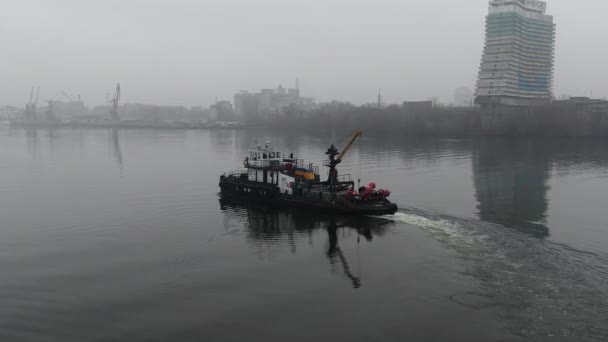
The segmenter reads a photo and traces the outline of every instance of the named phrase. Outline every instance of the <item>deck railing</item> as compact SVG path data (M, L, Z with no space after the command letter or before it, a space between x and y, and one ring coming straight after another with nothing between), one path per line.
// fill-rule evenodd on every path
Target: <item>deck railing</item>
M338 182L351 182L352 180L351 175L349 174L344 174L342 175L338 175Z
M246 178L247 174L247 170L235 170L227 172L226 172L222 174L223 177L228 178L239 178L245 176Z

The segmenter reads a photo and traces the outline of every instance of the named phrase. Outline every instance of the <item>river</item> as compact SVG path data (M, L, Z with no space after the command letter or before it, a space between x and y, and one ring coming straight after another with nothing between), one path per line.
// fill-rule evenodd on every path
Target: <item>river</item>
M301 210L279 209L220 202L217 183L220 173L241 168L246 151L257 141L269 141L283 151L320 164L329 145L343 146L351 132L282 132L261 129L204 131L39 129L26 130L0 126L0 341L299 341L324 340L377 341L605 341L608 337L608 264L608 140L479 138L475 139L418 138L393 135L365 135L350 149L339 171L390 190L400 209L398 214L380 217L337 217Z

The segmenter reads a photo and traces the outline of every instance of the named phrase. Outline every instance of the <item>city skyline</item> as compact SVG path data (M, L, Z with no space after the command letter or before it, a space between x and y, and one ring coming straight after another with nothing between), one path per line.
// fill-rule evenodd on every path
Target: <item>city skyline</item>
M52 4L42 1L26 0L3 4L0 19L5 57L0 69L4 81L0 90L0 105L24 106L32 85L41 85L41 102L61 89L74 96L80 95L89 106L103 104L117 82L123 85L123 102L195 106L209 106L216 99L232 101L235 94L244 89L273 88L299 77L302 94L322 102L332 100L347 101L357 104L375 102L379 87L385 103L400 103L405 100L424 100L435 97L445 103L451 102L454 89L464 86L474 90L483 44L483 25L487 11L488 0L479 0L456 3L446 0L431 3L382 1L365 3L356 3L333 0L323 4L306 4L293 11L294 7L288 3L264 0L255 8L245 2L207 2L203 5L187 1L136 1L82 2L62 0ZM558 25L554 93L558 99L562 94L601 97L608 97L608 87L603 84L602 64L607 55L598 42L608 27L600 18L608 3L596 0L574 4L564 0L546 2ZM587 17L581 25L580 13Z

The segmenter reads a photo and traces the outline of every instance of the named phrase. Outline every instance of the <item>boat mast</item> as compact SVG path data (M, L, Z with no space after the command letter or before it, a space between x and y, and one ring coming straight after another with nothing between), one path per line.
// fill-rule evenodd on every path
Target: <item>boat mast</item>
M345 155L352 146L356 139L360 137L362 133L358 128L348 143L344 148L341 153L338 154L336 149L332 146L327 153L330 158L328 166L329 166L329 183L333 183L337 182L338 173L336 169L336 166L341 163L342 160ZM338 155L335 159L335 155Z

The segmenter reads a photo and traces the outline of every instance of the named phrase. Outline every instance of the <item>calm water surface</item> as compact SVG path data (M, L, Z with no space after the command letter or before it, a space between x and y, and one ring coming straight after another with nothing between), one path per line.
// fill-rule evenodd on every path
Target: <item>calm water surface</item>
M364 136L349 153L339 170L393 191L392 198L402 208L397 214L383 217L337 217L296 210L263 208L219 201L218 175L240 167L244 154L255 140L270 141L285 152L319 163L328 144L344 145L350 132L304 134L262 131L25 130L0 126L0 341L308 341L315 340L393 341L605 341L608 337L608 260L608 140L413 139L396 136Z

